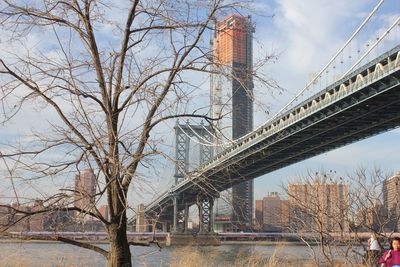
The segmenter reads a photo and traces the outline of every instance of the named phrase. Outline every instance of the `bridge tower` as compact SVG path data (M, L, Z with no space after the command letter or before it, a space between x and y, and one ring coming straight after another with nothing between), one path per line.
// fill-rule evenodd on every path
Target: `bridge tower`
M213 125L224 135L236 140L249 132L253 129L253 88L252 67L253 63L252 54L252 37L254 30L250 17L246 17L234 14L228 17L216 24L214 36L212 43L214 47L214 70L211 79L211 116L215 118L222 118ZM253 180L249 180L238 185L233 186L231 191L232 207L231 221L235 229L240 230L251 227L253 214ZM226 129L231 129L230 133Z
M211 160L213 156L213 150L211 145L207 146L204 142L208 142L208 144L212 144L213 140L212 135L212 131L211 127L205 126L202 121L200 125L195 125L187 123L185 124L180 124L178 120L175 127L174 126L175 132L175 172L174 176L175 180L175 184L177 184L184 178L185 174L189 172L189 164L190 142L191 139L198 140L200 145L199 146L199 161L200 165Z
M213 138L211 127L204 125L202 121L200 125L189 124L187 121L185 124L180 124L178 120L174 128L176 141L175 144L175 184L177 184L184 179L186 174L190 171L189 164L190 144L191 139L198 140L199 146L199 163L200 165L211 160L213 156L213 150L212 146ZM202 193L197 196L196 206L197 205L199 209L199 214L200 232L212 232L212 225L213 221L212 216L212 212L214 200L212 196ZM173 196L173 232L184 232L187 230L189 206L185 199L178 199L178 196ZM208 146L204 143L204 142L208 142Z

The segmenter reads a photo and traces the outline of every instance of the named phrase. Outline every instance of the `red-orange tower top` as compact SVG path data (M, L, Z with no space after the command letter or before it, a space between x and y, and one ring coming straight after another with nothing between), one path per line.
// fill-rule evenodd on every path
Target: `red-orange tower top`
M216 28L215 45L215 51L216 61L221 64L230 64L233 62L244 64L252 61L247 57L251 56L249 43L249 39L248 35L254 31L249 18L235 14L227 17L223 20L217 24Z

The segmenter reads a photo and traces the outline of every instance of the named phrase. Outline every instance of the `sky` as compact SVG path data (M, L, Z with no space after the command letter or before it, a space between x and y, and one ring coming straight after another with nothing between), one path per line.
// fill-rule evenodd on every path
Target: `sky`
M268 6L262 6L269 14L273 14L273 18L264 18L260 16L254 16L252 20L256 23L255 42L255 53L263 49L278 53L279 57L276 62L267 66L265 71L286 90L281 94L273 97L259 94L261 98L271 98L268 102L272 104L272 114L281 107L307 84L311 73L317 73L339 49L357 28L379 1L363 0L343 1L332 1L310 0L300 1L288 0L268 1ZM377 167L390 174L400 170L400 129L396 129L334 150L262 176L254 180L255 199L259 199L274 191L282 192L282 185L288 181L293 181L298 177L304 176L309 172L335 170L339 176L352 175L360 166L370 169ZM372 24L363 31L353 46L344 51L342 58L348 58L346 53L350 54L361 48L365 49L372 39L379 34L384 26L400 15L400 0L389 0L384 3L378 11ZM370 55L372 57L384 51L385 47L393 46L400 43L400 31L398 25L397 30L390 38L391 42L383 45ZM258 125L264 118L260 113L255 113L255 121Z
M260 70L266 77L274 80L283 88L283 92L267 90L255 83L255 104L254 123L255 127L262 124L291 100L309 81L311 75L319 72L359 26L379 1L363 0L341 1L311 0L298 1L292 0L278 0L274 1L258 1L256 14L251 15L255 26L253 45L254 63L266 55L277 55L277 59L273 60ZM261 199L270 192L283 192L283 186L291 181L295 181L299 177L306 176L308 172L335 171L338 176L344 177L354 174L358 168L380 168L389 175L400 170L400 128L342 147L254 179L254 199ZM334 77L347 70L345 66L340 70L340 61L345 61L343 65L351 66L356 56L346 62L349 55L359 54L358 50L364 51L400 14L400 2L396 0L386 0L381 6L371 20L336 61L336 74L332 69L320 84L330 84ZM397 25L397 30L388 37L389 41L384 42L374 50L364 61L368 61L394 46L400 43L400 29ZM166 183L160 180L158 187L162 191L173 184L173 173L169 164L165 165L166 175L172 178ZM308 93L317 93L318 86ZM265 107L269 108L269 113L265 113Z
M377 0L301 0L279 0L273 1L255 0L255 13L251 17L255 24L254 43L254 52L255 62L264 56L274 54L278 57L259 70L268 77L276 81L284 90L280 93L276 91L267 91L259 85L255 85L256 98L254 120L255 126L259 125L269 118L283 106L307 84L311 74L316 73L322 68L349 37L378 2ZM281 185L300 176L306 175L308 171L334 170L341 176L353 173L360 167L379 167L390 173L400 171L400 128L323 154L260 177L254 180L254 199L260 199L269 192L282 191ZM400 14L400 0L386 0L371 24L337 60L346 60L348 56L358 50L364 50L391 21ZM166 179L152 180L150 192L142 192L136 191L138 197L142 200L150 199L155 193L165 191L173 182L173 167L170 162L163 165ZM0 128L0 139L9 139L18 131L28 124L37 124L37 115L25 110L20 115L19 120L5 128ZM377 55L387 47L400 43L400 29L397 25L397 32L389 38L387 42L370 57ZM104 29L103 38L110 38L110 29ZM339 74L332 72L326 78L326 82ZM271 110L267 115L264 109L265 105ZM173 155L173 145L169 144L171 148L171 155ZM174 129L170 128L165 131L169 133ZM113 42L108 39L104 43ZM209 91L205 87L205 94ZM173 135L168 136L173 140Z

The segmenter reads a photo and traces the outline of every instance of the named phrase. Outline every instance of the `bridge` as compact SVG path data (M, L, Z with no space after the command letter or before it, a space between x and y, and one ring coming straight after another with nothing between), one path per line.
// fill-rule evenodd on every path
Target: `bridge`
M196 204L199 208L199 233L213 233L213 209L214 199L219 197L219 193L235 185L292 164L345 145L389 130L400 126L400 45L397 45L369 62L345 74L338 80L311 96L292 107L284 109L258 128L246 135L236 140L222 152L189 173L177 184L162 194L139 212L156 221L170 224L172 232L185 232L187 228L189 206ZM399 17L394 25L399 23Z
M358 69L285 113L238 140L230 147L194 171L188 174L187 178L166 192L146 207L145 212L157 214L173 214L198 202L208 205L212 205L212 198L217 197L219 192L229 188L233 185L262 175L328 151L400 126L400 45L391 50Z

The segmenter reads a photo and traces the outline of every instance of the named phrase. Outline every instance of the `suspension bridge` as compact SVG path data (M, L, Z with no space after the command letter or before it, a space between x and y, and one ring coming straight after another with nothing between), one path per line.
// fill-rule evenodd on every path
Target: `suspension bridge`
M236 140L230 141L223 151L214 156L206 146L212 144L212 132L206 127L192 127L188 125L178 125L180 134L191 132L190 136L203 137L206 142L202 148L208 156L202 159L199 167L189 172L180 172L182 179L176 181L175 185L163 193L140 211L136 220L142 215L149 219L168 226L172 232L185 232L187 228L189 207L195 204L199 207L199 233L213 233L213 208L214 200L223 191L235 185L328 151L389 130L400 126L400 38L392 37L400 31L400 16L397 16L385 30L369 44L363 53L359 50L347 57L353 60L337 77L324 86L319 82L343 65L345 51L357 38L370 20L383 1L380 1L358 28L318 74L286 105L278 112L255 130ZM372 52L377 50L385 40L393 40L380 55L372 57ZM184 169L185 162L179 159L179 153L177 153L178 170ZM183 127L190 127L189 131Z

